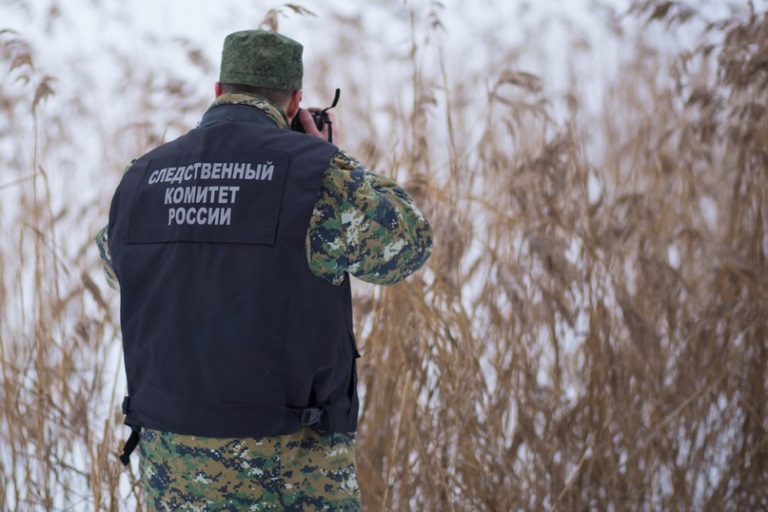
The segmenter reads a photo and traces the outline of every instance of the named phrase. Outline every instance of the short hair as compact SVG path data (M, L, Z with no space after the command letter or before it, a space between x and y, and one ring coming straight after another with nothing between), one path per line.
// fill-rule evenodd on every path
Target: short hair
M221 87L222 93L244 93L251 94L263 97L275 104L283 106L287 105L293 92L292 90L268 88L242 84L221 83Z

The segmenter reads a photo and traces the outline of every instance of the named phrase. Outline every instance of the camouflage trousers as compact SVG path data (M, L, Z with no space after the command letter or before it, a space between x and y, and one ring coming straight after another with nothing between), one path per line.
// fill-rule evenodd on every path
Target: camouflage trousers
M311 429L305 428L294 434L276 437L235 439L207 438L167 433L144 429L141 434L140 457L141 480L148 510L169 511L314 511L318 510L357 511L360 507L355 460L355 440L353 434L320 434Z

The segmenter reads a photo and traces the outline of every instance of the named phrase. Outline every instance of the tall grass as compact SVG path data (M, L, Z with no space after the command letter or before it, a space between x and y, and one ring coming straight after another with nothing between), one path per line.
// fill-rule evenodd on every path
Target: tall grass
M359 433L359 475L366 510L768 510L768 271L768 63L768 18L751 3L717 16L679 2L635 1L629 11L606 19L619 55L604 76L592 76L587 63L606 55L575 33L570 34L567 87L554 86L536 48L511 45L493 37L470 55L445 55L441 42L452 36L443 22L453 7L439 3L399 6L393 18L410 39L394 50L379 44L359 19L329 15L321 20L327 30L337 29L330 52L309 63L308 76L322 77L313 93L324 98L337 85L345 92L339 113L346 147L378 169L398 177L423 207L436 232L434 254L426 268L401 284L383 289L354 282L362 408ZM0 510L129 510L137 506L136 473L121 467L114 456L124 435L117 399L122 393L117 297L105 289L91 238L106 217L108 199L125 161L190 125L209 99L182 77L120 57L122 120L103 121L107 114L57 90L67 76L50 77L35 62L35 51L22 33L0 32L0 147L0 380ZM89 143L78 138L78 127L86 125L104 150L89 172L69 151ZM190 40L168 50L188 60L211 81L211 65ZM266 23L274 27L288 12L307 13L296 6L267 13ZM71 182L100 175L104 178L90 195ZM528 25L527 46L546 30ZM357 64L346 72L337 63L343 57Z

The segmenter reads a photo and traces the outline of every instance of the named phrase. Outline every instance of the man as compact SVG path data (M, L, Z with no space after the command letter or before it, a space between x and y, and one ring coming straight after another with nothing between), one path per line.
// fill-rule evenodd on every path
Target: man
M231 33L224 42L220 79L215 86L216 100L193 131L148 153L129 165L112 201L108 226L96 236L109 280L121 293L121 318L128 393L122 407L133 433L121 459L125 463L140 435L142 485L150 510L358 510L359 504L354 445L358 406L355 360L358 356L353 333L349 273L373 284L397 283L422 266L431 253L431 228L406 192L389 179L365 169L360 161L326 141L335 124L317 129L309 112L298 107L302 94L302 46L289 38L263 30ZM287 129L297 114L306 134Z

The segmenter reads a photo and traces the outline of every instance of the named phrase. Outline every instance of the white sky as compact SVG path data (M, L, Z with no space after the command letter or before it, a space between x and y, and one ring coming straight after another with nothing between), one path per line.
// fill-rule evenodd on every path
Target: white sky
M12 28L36 42L40 47L55 42L55 51L49 46L42 56L49 55L54 63L62 53L70 53L76 49L86 58L102 51L105 44L114 45L122 49L141 48L151 35L161 42L177 36L186 38L206 49L209 57L216 58L225 35L231 31L255 27L269 8L281 6L282 2L257 2L242 0L131 0L124 2L113 0L68 0L59 10L59 23L48 24L44 21L54 0L0 0L0 28ZM449 37L443 42L448 50L467 48L491 33L511 41L520 41L520 12L527 11L529 19L547 19L554 21L566 15L590 31L594 31L596 10L589 0L539 0L526 8L527 2L520 0L478 0L471 2L448 0L440 15ZM281 31L305 44L305 61L311 61L316 48L323 41L332 41L336 35L324 28L330 16L337 13L362 20L368 33L395 44L408 41L407 23L387 23L388 19L399 12L401 20L407 20L408 9L427 10L432 3L427 1L371 0L365 2L305 0L295 0L294 4L307 8L317 14L316 18L293 15L281 18ZM531 45L548 46L556 31L545 40L531 41ZM146 55L149 59L162 56L162 46L154 45L158 55ZM627 0L612 0L612 4L626 6ZM102 12L94 8L94 4L99 5Z

